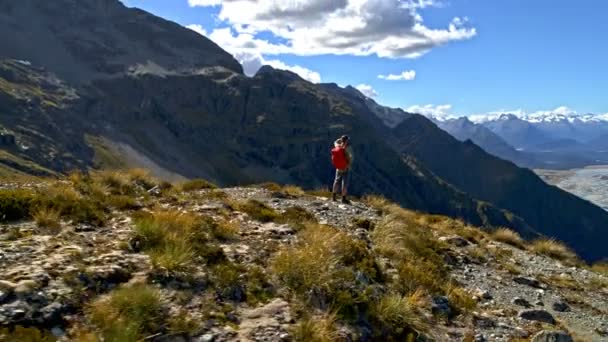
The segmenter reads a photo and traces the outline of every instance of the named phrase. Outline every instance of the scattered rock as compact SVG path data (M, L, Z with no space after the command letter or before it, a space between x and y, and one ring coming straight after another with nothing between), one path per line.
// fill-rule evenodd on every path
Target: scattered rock
M548 311L544 310L531 309L529 310L524 310L519 312L518 316L522 319L533 321L536 321L543 322L551 324L555 324L556 322L553 316Z
M534 342L573 342L572 337L568 333L561 331L547 331L545 330L540 332L533 337L531 341Z
M474 296L480 299L485 300L489 300L493 299L493 297L489 291L487 290L480 289L478 288L475 292Z
M552 306L553 310L557 311L558 312L568 312L571 310L569 305L566 303L562 301L555 301Z
M523 277L519 276L521 277L514 277L513 281L519 284L525 285L536 288L541 289L542 289L542 286L540 282L534 278L530 277Z
M449 304L449 300L447 297L443 296L435 296L432 300L431 310L433 315L438 315L442 316L451 317L452 311Z
M533 306L525 299L520 297L515 297L512 301L513 304L524 307L528 308Z

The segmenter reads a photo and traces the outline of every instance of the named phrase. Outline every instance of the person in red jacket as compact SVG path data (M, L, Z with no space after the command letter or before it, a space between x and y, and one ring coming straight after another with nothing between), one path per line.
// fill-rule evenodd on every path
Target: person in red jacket
M337 201L338 192L341 186L342 202L344 203L348 203L347 194L349 174L353 161L353 153L349 143L349 137L345 135L334 142L334 146L331 151L332 163L336 169L335 179L333 185L332 197L333 201Z

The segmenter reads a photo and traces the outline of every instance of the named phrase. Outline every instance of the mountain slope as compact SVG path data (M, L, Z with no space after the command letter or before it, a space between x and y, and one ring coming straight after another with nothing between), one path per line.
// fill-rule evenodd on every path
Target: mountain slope
M0 58L21 59L46 68L70 83L82 83L94 78L116 76L127 72L167 74L176 73L190 73L204 67L221 66L237 72L242 72L242 68L238 62L214 43L192 31L138 9L128 9L118 0L57 0L49 1L27 0L0 0Z
M518 151L506 142L499 136L484 126L475 124L465 117L456 119L440 120L432 120L436 125L447 132L458 140L463 141L470 140L482 148L487 152L493 155L513 162L519 166L533 168L540 167L542 163L535 160L531 155Z
M597 259L605 256L605 244L596 237L608 235L608 212L567 192L546 184L530 170L519 168L510 162L491 156L470 141L462 143L438 128L428 119L418 114L407 119L394 129L394 133L401 139L397 147L401 153L413 155L438 176L475 197L509 210L523 218L532 227L542 233L566 241L587 259Z

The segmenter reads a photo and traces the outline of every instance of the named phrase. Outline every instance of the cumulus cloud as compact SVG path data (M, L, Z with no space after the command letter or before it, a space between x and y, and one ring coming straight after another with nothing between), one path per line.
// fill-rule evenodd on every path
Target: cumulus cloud
M243 34L239 37L228 38L236 41L225 48L228 52L232 53L235 58L242 64L244 72L247 76L252 76L264 65L269 65L276 69L287 70L295 73L304 79L314 83L321 83L321 77L319 73L298 65L289 65L279 60L275 59L268 60L264 58L262 54L257 52L256 43L249 38L247 34ZM195 24L185 26L202 35L221 40L225 37L231 37L230 28L222 29L217 29L209 34L201 25ZM246 47L247 46L252 43L251 49L245 49L235 48L234 45ZM190 0L193 1L200 1L198 0Z
M190 6L220 6L218 18L231 26L210 38L224 48L251 52L251 50L266 55L289 53L299 55L319 55L324 54L365 56L374 55L392 58L416 58L439 46L454 41L470 39L476 35L476 29L469 26L466 18L454 18L443 28L431 28L426 26L419 12L420 8L437 5L435 0L240 0L189 0ZM259 33L271 33L277 40L271 41L259 38Z
M452 108L451 104L436 105L432 104L425 105L414 105L404 109L406 112L415 113L439 119L444 119L452 117L453 115L451 112Z
M204 28L203 29L202 25L197 24L193 24L191 25L187 25L186 27L200 34L200 35L207 36L208 34Z
M407 70L398 74L378 75L378 78L381 79L394 81L401 80L408 80L406 81L414 80L416 77L416 71L412 70Z
M355 88L359 90L362 94L370 98L374 98L378 96L378 94L374 88L370 85L366 84L360 84L355 87Z

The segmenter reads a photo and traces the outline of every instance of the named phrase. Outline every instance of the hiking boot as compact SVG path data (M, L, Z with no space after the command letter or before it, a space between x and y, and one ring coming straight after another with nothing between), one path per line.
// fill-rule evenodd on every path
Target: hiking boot
M350 204L351 202L346 198L348 197L344 196L342 198L342 203L346 204Z
M337 194L336 193L332 193L332 199L335 203L337 200Z

